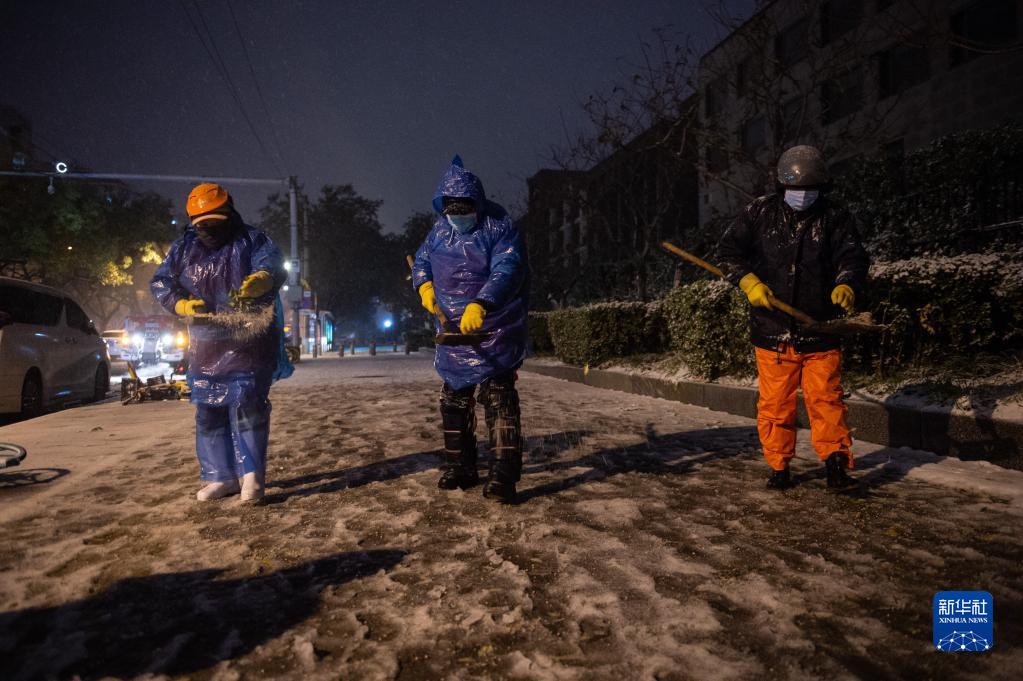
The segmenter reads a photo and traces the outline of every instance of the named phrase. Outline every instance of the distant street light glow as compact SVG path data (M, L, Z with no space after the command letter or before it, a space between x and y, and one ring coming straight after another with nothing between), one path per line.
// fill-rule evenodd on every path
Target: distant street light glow
M391 319L385 319L383 323L384 328L387 329L391 328L393 323Z
M63 174L68 173L68 166L66 162L60 161L55 164L55 168L58 173Z
M287 261L284 264L284 268L285 270L290 272L291 270L291 263ZM285 287L286 291L287 287Z
M284 285L282 288L282 291L286 292L289 290L289 286L288 285Z

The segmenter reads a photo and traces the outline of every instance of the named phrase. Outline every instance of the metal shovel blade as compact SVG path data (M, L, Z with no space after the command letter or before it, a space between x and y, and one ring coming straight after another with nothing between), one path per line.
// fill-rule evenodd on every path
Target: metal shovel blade
M844 318L839 318L807 325L808 330L819 333L840 336L853 336L858 334L883 331L888 327L874 322L869 312L863 312Z

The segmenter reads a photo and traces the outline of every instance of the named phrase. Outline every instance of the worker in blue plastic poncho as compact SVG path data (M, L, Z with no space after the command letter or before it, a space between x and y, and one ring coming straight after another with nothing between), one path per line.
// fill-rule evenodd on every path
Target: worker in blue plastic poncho
M272 382L293 372L283 349L283 309L276 294L286 278L281 251L267 235L243 222L227 192L217 184L203 183L190 192L186 208L192 223L175 242L151 281L152 294L164 308L181 316L226 313L241 307L253 313L254 325L247 333L215 323L193 323L190 328L188 380L192 388L191 400L196 406L196 448L201 478L209 483L196 494L201 502L240 493L243 501L258 504L263 497L271 405L267 397Z
M519 397L515 387L516 371L524 359L527 334L528 278L525 250L515 225L502 207L486 199L481 181L463 167L461 159L456 155L437 189L432 205L440 216L417 253L413 267L413 283L427 311L441 310L447 319L457 323L462 334L481 333L486 339L476 345L437 345L435 366L444 383L440 403L444 435L445 459L438 487L448 490L474 486L479 480L476 463L475 392L484 408L493 456L483 494L505 503L514 503L521 470L521 433Z

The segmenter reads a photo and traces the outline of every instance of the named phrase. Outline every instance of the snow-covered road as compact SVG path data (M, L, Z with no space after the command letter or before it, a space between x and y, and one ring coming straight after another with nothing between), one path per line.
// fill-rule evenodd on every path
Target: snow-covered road
M137 677L347 679L754 679L1012 679L1023 665L1023 473L858 442L863 491L852 495L828 495L804 433L795 472L800 485L786 494L770 493L751 420L673 402L612 392L527 373L520 374L527 453L519 506L501 507L481 498L480 489L444 493L435 488L441 436L436 407L440 383L423 354L305 360L292 378L274 387L268 505L251 509L230 501L198 504L191 406L181 403L91 405L0 428L0 439L29 447L24 469L0 476L0 679ZM932 650L931 609L935 591L985 589L995 596L996 644L989 653L952 655Z

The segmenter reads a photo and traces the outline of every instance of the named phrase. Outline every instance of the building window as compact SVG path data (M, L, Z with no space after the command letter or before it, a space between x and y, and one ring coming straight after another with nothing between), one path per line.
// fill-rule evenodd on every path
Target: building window
M863 102L862 72L859 67L824 83L821 89L822 122L826 125L852 114L859 110Z
M757 115L746 123L742 130L741 137L741 144L742 148L747 155L751 157L755 156L758 151L766 146L767 139L766 120L763 115Z
M803 96L795 96L783 102L781 110L782 125L784 133L783 138L787 141L798 139L803 132L807 131L808 126L808 122L804 108L806 100Z
M861 18L861 9L862 3L858 0L826 0L821 7L821 43L825 45L841 37L858 26Z
M729 166L729 158L726 150L716 145L712 146L708 146L706 150L706 162L708 172L717 174L728 171Z
M902 92L910 87L926 81L930 76L930 71L928 51L925 47L906 44L899 44L882 51L878 55L879 97L883 99Z
M722 89L719 83L715 81L707 84L704 89L704 98L705 116L709 119L714 117L722 111L723 107L722 95L723 95Z
M793 23L779 33L775 40L775 55L777 60L783 68L791 67L807 56L808 52L808 19L804 17Z
M752 58L748 57L743 59L738 63L736 71L736 93L737 97L744 97L748 91L750 83L752 64Z
M949 55L950 65L954 67L964 63L982 54L984 50L998 49L1013 43L1018 39L1017 4L1015 0L977 0L949 17L953 43Z
M833 180L840 180L854 171L862 160L862 155L856 155L836 162L830 165L829 169Z

